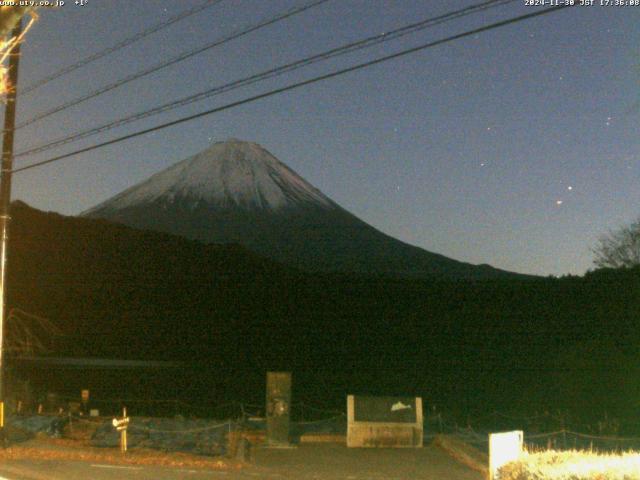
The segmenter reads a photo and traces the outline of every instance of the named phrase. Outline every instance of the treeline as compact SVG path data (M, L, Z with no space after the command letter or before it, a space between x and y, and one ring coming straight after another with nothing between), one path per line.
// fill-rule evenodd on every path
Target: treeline
M294 396L342 409L346 393L397 394L421 394L427 403L472 415L492 409L523 411L570 408L581 414L628 413L637 407L640 391L640 359L639 344L640 270L598 271L579 277L481 281L404 280L340 274L305 274L264 259L238 246L204 245L167 235L138 231L106 222L44 213L17 203L13 213L9 275L9 305L51 319L65 334L48 342L54 355L176 360L184 363L182 374L144 380L114 384L109 375L91 376L67 384L90 382L112 396L125 384L129 395L160 395L205 403L232 400L263 402L265 370L284 369L294 373Z

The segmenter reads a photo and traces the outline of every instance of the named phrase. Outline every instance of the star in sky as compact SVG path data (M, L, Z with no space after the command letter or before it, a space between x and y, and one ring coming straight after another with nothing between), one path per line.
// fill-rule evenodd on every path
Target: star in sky
M592 263L588 245L620 219L637 216L637 187L632 177L640 171L637 124L639 109L637 56L625 45L637 30L639 8L596 15L584 8L568 10L513 27L498 29L393 60L384 68L364 69L326 83L327 88L307 88L226 112L223 118L209 117L110 147L108 152L88 152L76 161L63 162L17 177L12 194L36 207L71 215L84 210L176 162L223 138L236 137L258 142L349 210L370 212L367 222L428 250L473 263L489 263L504 269L537 274L583 273ZM56 138L61 125L67 135L77 132L87 120L97 124L124 116L124 107L134 113L230 81L352 41L386 32L419 19L449 12L448 2L404 2L405 7L384 13L365 2L336 2L332 8L318 8L224 45L115 92L102 102L88 102L80 109L69 109L16 139L16 152ZM73 29L74 15L39 22L24 45L22 87L78 60L72 55L79 42L90 46L93 53L116 43L121 36L144 30L186 9L182 2L139 0L137 10L149 13L138 19L105 1L103 10L83 9L83 27L66 36L59 32ZM133 73L167 58L167 47L175 44L176 31L185 39L183 52L278 13L277 2L255 2L255 11L217 8L192 16L105 60L101 68L87 67L83 73L58 84L65 96ZM471 238L487 225L484 211L475 211L474 195L458 196L451 202L440 202L441 191L429 182L499 190L488 204L505 236L498 252L493 238L477 242L473 249L448 237L454 229ZM352 184L388 176L384 158L400 159L406 176L385 186L405 199L394 213L410 220L412 234L404 236L382 198L370 198L353 191ZM491 20L484 16L462 18L424 37L406 36L362 60L413 46L420 42L476 28ZM539 184L549 188L541 199L547 207L531 214L543 226L531 239L529 229L520 229L513 212L530 212L529 197L517 193L531 186L530 174L538 174ZM559 49L540 50L539 38L552 45L566 40L568 30L589 36L589 48L578 51ZM580 207L563 233L545 220L549 208L560 216L579 199ZM20 115L27 118L40 113L48 91L21 98ZM594 86L587 99L575 94L575 78L588 78ZM341 100L353 97L359 108L343 123ZM149 159L142 167L113 169L104 159L114 157L125 165ZM496 19L506 19L527 7L515 6L494 11ZM578 117L586 131L550 127ZM410 173L419 165L422 172L434 166L442 176L427 179ZM597 196L583 194L603 188L611 193L606 208ZM290 118L292 104L296 104L296 120L274 128L273 119ZM483 169L447 167L454 147L459 164ZM422 207L426 202L439 208L427 222ZM112 79L105 77L111 64L123 70ZM74 195L68 194L70 178L96 179L74 183ZM99 28L106 23L128 29L115 32ZM505 206L499 199L512 192L514 201ZM185 114L197 113L205 107L194 103ZM378 141L371 141L372 132L388 132ZM615 75L601 65L604 60L615 67ZM577 177L594 166L603 171ZM335 65L325 64L317 73L329 72ZM319 167L326 153L335 160ZM361 158L376 159L360 169ZM289 81L284 78L271 86L282 86ZM472 210L471 222L461 213ZM308 29L314 21L323 28ZM175 82L176 74L189 82ZM133 124L123 134L138 130ZM587 233L576 225L589 225Z

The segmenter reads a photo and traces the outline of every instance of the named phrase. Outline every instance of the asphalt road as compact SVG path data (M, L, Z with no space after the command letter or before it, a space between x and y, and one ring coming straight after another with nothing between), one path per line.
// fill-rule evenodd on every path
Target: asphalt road
M256 448L253 453L253 464L238 471L220 471L178 468L139 466L121 466L77 461L25 460L4 460L0 466L0 480L118 480L122 479L145 480L207 480L216 479L243 480L260 478L278 480L468 480L481 480L482 476L457 462L437 447L430 446L420 449L347 449L344 445L328 444L304 445L290 449L272 449Z

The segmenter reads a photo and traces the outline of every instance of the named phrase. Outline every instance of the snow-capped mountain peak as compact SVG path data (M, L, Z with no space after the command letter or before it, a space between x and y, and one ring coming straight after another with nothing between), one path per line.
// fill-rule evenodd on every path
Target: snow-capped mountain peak
M213 207L220 208L266 209L273 211L288 207L311 204L324 208L332 208L336 205L331 200L258 144L232 139L226 141L214 143L207 149L172 166L152 176L145 181L126 190L108 201L89 210L87 214L106 208L113 210L125 209L131 206L156 202L171 203L178 199L196 204L209 204Z
M465 264L402 242L379 231L338 205L257 144L232 139L214 144L202 152L184 160L117 195L84 213L86 217L101 218L138 228L177 235L205 243L237 243L257 253L302 270L367 273L409 277L493 278L508 274L489 267Z

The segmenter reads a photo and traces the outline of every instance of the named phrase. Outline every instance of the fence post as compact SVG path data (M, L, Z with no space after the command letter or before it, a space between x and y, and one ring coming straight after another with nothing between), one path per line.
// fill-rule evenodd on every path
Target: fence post
M127 430L126 425L121 431L121 451L122 453L126 453L127 449ZM124 420L127 416L126 407L123 407L123 418Z

